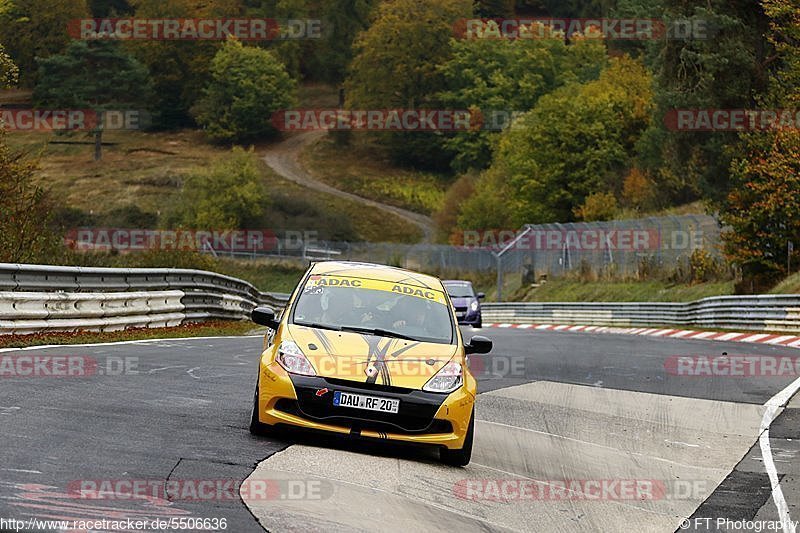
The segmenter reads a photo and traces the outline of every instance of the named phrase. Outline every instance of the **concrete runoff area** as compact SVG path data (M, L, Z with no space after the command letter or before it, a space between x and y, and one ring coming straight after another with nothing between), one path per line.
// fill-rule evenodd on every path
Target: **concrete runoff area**
M327 498L313 499L244 502L267 530L276 532L302 530L396 531L398 527L422 531L446 530L469 531L530 531L533 523L538 531L674 531L714 490L743 457L758 437L764 406L688 398L550 382L534 382L481 394L477 405L475 441L472 463L463 469L441 466L432 459L408 458L323 447L295 445L273 455L259 465L249 479L318 479L334 487ZM575 494L563 498L557 482L582 481L652 482L659 488L649 495L644 488L629 496L613 490L597 499ZM506 480L529 480L553 487L536 492L533 498L512 495L507 501L496 501L489 489Z

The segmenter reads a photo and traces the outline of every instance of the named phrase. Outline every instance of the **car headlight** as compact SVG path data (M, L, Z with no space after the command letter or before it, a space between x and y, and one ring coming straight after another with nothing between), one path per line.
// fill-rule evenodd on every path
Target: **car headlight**
M463 371L461 363L450 361L435 375L427 382L423 388L424 391L442 393L449 393L458 389L463 384Z
M477 311L479 306L478 301L473 301L470 305L470 309L473 311Z
M283 340L279 346L278 350L278 354L276 359L280 366L290 373L308 376L315 376L316 373L312 365L295 342L288 340Z

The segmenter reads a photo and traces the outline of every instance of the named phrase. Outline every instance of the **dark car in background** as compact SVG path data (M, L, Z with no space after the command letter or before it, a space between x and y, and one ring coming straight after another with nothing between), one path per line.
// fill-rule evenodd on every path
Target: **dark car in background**
M485 294L481 292L477 293L474 290L471 282L463 280L443 280L443 284L449 295L455 309L458 323L462 325L469 325L475 328L482 328L482 321L480 300L484 298Z

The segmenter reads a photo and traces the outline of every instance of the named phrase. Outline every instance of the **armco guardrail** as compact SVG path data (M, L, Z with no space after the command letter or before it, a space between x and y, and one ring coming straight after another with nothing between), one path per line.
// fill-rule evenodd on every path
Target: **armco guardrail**
M284 307L289 296L280 294L262 293L249 283L235 278L205 271L185 269L125 269L72 267L0 263L0 334L83 329L109 331L135 327L160 327L176 325L189 321L200 321L218 318L238 319L247 317L252 309L259 305L270 305L277 308Z
M744 329L750 331L800 332L800 297L793 295L761 295L757 296L729 296L711 297L688 303L564 303L557 302L527 303L488 303L483 305L483 322L522 324L550 324L628 326L653 326L668 325L714 329Z
M249 283L235 278L205 271L185 269L115 269L12 264L0 263L0 333L26 333L42 331L87 329L108 331L134 327L159 327L218 318L242 319L255 307L263 304L283 309L289 295L262 293ZM623 326L651 326L668 325L714 329L734 329L800 332L800 297L793 295L711 297L688 303L507 303L483 304L483 322L530 324L536 323Z

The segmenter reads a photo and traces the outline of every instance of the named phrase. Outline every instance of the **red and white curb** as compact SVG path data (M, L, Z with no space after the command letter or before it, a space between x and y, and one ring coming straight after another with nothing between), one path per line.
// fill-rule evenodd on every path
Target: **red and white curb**
M676 329L646 328L626 328L599 326L532 324L491 323L483 326L487 328L516 329L528 329L544 331L556 331L636 335L671 338L732 342L755 343L800 348L800 336L762 333L750 333L699 331Z

